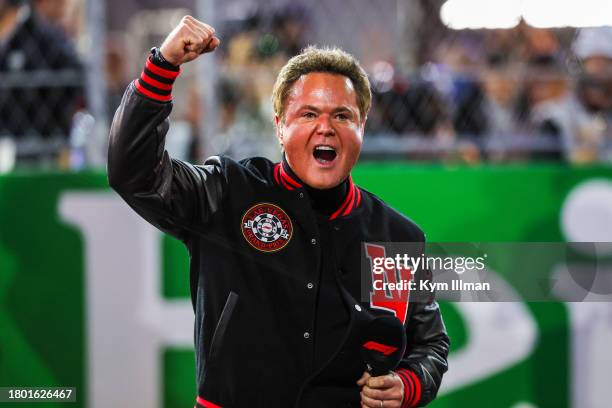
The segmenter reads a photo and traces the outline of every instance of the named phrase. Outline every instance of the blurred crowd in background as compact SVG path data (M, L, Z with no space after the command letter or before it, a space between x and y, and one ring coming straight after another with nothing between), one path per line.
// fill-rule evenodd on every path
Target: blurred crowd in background
M240 158L256 154L278 159L280 151L274 135L271 90L279 67L308 44L338 45L359 57L368 72L372 84L373 106L368 118L363 157L476 163L548 160L575 163L612 162L612 27L537 29L522 22L512 29L450 30L440 20L439 9L444 0L412 0L410 8L401 10L401 2L388 0L372 5L364 1L235 1L215 2L214 22L223 44L204 68L186 65L182 79L176 85L172 128L168 136L168 149L177 157L198 162L206 155L224 153ZM88 0L0 0L0 173L21 163L66 168L82 168L89 164L86 146L100 128L107 130L125 87L138 75L150 46L158 45L184 13L198 14L199 1L105 0L105 18L99 20L106 40L97 44L90 33L98 20L85 12ZM103 109L91 110L91 84L102 78L105 90ZM102 66L90 57L102 47ZM214 107L206 106L206 88L214 97ZM91 143L97 149L104 150L104 143ZM216 121L207 121L206 114L215 115ZM212 81L208 89L201 84Z

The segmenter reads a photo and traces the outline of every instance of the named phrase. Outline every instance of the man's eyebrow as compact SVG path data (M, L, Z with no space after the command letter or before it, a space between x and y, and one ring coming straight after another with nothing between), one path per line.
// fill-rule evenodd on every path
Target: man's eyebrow
M353 110L348 107L344 105L337 107L332 110L334 113L342 111L343 112L348 112L353 113ZM322 110L312 105L303 105L298 109L301 110L311 110L316 112L320 112Z
M344 106L340 106L332 110L334 111L331 112L346 112L353 113L354 111L354 110L348 107L343 105Z
M318 112L320 111L320 109L312 105L304 105L300 106L299 110L310 110Z

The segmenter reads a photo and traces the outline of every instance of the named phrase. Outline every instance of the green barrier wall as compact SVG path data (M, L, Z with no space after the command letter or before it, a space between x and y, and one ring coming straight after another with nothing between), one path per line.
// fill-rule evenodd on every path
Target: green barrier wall
M85 292L85 256L82 232L64 222L58 214L58 198L67 191L96 192L108 190L104 174L85 173L20 173L0 176L0 386L75 386L78 390L78 402L74 404L44 403L45 407L85 407L87 398L87 354ZM377 194L421 225L431 242L472 241L565 241L560 225L562 206L569 192L581 183L596 179L612 180L612 169L603 167L571 168L552 166L465 167L412 166L401 164L363 163L353 173L356 183ZM537 325L537 342L527 357L504 369L444 393L431 407L571 407L570 323L565 305L560 303L533 303L526 306ZM194 406L194 358L190 348L165 348L159 357L163 368L159 391L163 407L170 408ZM187 255L181 244L166 236L161 242L163 273L161 289L164 298L181 299L188 297ZM442 308L453 344L451 356L465 348L470 342L470 327L454 304L443 304Z

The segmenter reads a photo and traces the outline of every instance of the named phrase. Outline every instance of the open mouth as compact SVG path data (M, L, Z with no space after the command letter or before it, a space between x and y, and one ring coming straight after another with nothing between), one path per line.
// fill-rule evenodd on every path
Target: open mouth
M313 155L315 159L318 162L322 164L328 164L332 162L336 159L337 155L335 148L325 145L319 145L314 148Z

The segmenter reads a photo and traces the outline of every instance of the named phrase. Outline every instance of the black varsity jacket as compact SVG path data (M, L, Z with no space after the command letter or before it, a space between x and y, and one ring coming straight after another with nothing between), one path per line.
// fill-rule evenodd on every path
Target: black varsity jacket
M108 161L108 182L134 210L150 223L184 242L190 254L190 288L195 317L197 407L359 407L359 388L356 384L366 367L354 344L368 321L368 316L394 313L361 300L361 260L364 242L424 242L424 234L412 221L395 211L374 195L351 182L341 207L325 220L317 216L310 206L306 190L284 165L260 157L238 161L225 157L211 157L200 166L172 159L164 149L164 138L169 126L168 116L172 108L170 88L178 73L150 57L141 77L129 86L115 115L110 134ZM397 316L404 324L408 341L404 357L396 370L405 385L404 407L422 406L434 399L447 366L449 341L436 301L410 302L405 312ZM321 270L330 271L347 317L333 353L323 362L315 363L314 348L320 334L315 331L316 319L326 319L326 311L316 311L317 297L329 282L322 281ZM326 242L321 242L321 237L332 237Z

